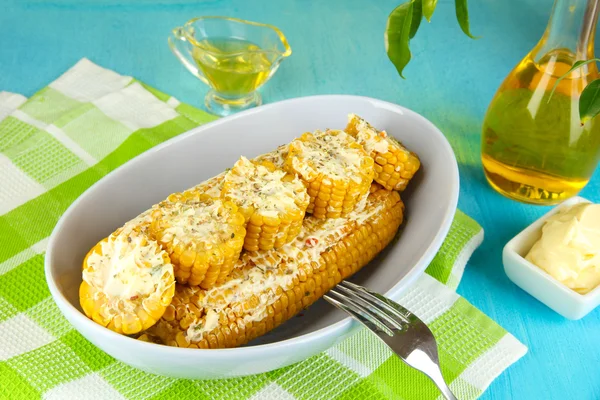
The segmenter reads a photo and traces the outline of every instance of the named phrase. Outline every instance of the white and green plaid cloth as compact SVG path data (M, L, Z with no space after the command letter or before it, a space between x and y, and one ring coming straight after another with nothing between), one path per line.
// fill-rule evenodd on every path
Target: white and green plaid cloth
M53 302L44 279L44 254L48 238L59 217L76 198L92 184L128 160L157 144L215 118L126 76L104 69L84 59L58 79L29 99L15 94L0 92L0 399L175 399L437 399L441 396L428 379L405 365L374 337L364 329L328 351L289 367L259 375L235 379L204 381L180 380L149 374L120 363L92 345L70 326ZM495 377L526 353L526 348L511 335L455 293L467 260L483 238L482 228L459 210L448 236L439 253L424 275L404 295L400 302L424 319L435 333L439 346L443 374L460 399L478 398Z

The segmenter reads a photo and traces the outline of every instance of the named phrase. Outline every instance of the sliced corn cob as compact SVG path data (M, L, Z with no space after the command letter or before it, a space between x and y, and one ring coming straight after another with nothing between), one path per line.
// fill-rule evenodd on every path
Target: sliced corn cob
M187 190L179 194L175 199L179 199L182 195L193 196L200 193L208 195L215 198L219 198L222 190L224 178L227 172L229 172L230 168L223 172L198 184ZM283 167L284 160L288 150L288 144L279 146L276 150L258 156L252 160L261 163L265 161L274 164L278 169Z
M123 235L128 236L132 234L142 233L149 237L148 231L151 221L151 215L154 209L154 207L145 211L136 217L131 220L127 222L121 227L116 230L112 235Z
M396 190L401 191L405 189L408 183L420 166L420 161L416 154L409 151L399 142L384 131L378 131L363 119L354 114L350 114L348 118L349 121L345 131L354 137L362 145L363 145L368 154L375 160L375 173L374 180L388 190Z
M104 239L91 249L83 261L83 280L80 286L80 303L85 314L96 322L116 332L126 334L135 334L150 327L160 318L171 301L175 290L173 267L166 252L161 249L157 242L151 240L138 228L134 227L126 233L116 233Z
M152 221L150 225L150 233L167 251L174 268L175 277L178 282L208 288L223 281L230 273L239 257L245 237L244 218L234 203L227 201L223 201L195 191L188 191L169 196L168 200L159 204L152 213Z
M285 160L284 167L287 171L298 175L308 189L310 201L307 211L317 218L337 218L347 215L354 210L357 204L368 192L374 175L374 161L354 139L343 131L335 130L329 130L324 132L305 133L299 138L290 143L288 154Z
M173 301L158 323L137 338L141 340L181 347L198 348L220 348L240 346L273 329L313 303L337 283L346 278L368 263L393 239L402 220L404 207L397 193L374 187L374 192L370 195L364 210L354 213L346 218L321 220L311 217L306 219L301 233L295 241L278 250L244 253L231 277L221 285L207 291L178 284Z
M223 179L227 171L227 170L207 180L179 194L180 195L194 196L199 193L207 195L214 198L219 198L222 189ZM176 198L180 198L180 196Z
M222 197L236 204L244 216L246 223L246 234L243 248L249 251L266 250L280 247L294 239L300 231L309 199L306 189L300 180L293 175L275 167L271 162L264 161L260 163L241 157L230 171L225 175L221 193Z
M283 168L285 159L287 156L289 148L289 144L285 144L280 146L275 150L268 153L263 154L256 157L252 160L260 163L264 161L270 162L278 168Z

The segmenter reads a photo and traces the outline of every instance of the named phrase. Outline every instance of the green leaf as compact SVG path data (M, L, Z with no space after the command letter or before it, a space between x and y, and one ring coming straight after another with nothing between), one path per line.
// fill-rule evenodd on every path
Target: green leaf
M423 0L423 6L422 4L423 14L424 16L428 22L431 22L431 18L435 10L437 3L438 0Z
M583 124L597 116L600 112L600 78L589 83L584 89L581 94L579 101L579 112L582 125Z
M411 59L411 54L409 46L409 42L411 29L413 10L413 2L410 1L395 8L391 13L388 18L384 37L386 50L389 58L396 68L400 76L404 78L402 72Z
M422 18L422 0L413 0L413 10L411 22L409 38L412 39L416 34L421 22Z
M547 101L549 102L551 99L556 89L561 81L569 75L575 70L583 66L593 62L597 62L600 61L600 59L594 58L593 59L576 61L570 69L564 74L556 80L555 84L554 84Z
M459 24L463 32L469 37L475 39L475 37L470 33L469 20L467 0L455 0L456 16Z

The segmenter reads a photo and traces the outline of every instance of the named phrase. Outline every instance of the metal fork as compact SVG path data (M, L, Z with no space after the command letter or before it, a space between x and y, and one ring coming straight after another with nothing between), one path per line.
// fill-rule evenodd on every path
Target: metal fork
M373 332L407 364L428 376L439 389L444 397L449 400L457 400L444 380L440 368L436 341L430 329L415 315L400 305L385 297L358 285L345 281L343 281L327 293L324 297L329 303L346 312L356 319Z

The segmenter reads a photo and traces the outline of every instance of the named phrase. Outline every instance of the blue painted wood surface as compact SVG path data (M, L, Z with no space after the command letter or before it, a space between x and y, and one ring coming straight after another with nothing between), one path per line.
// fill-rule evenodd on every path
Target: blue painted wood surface
M409 107L433 121L450 140L460 164L461 184L459 207L485 227L486 239L469 264L458 292L529 346L528 354L495 381L483 397L487 399L600 399L600 308L579 321L567 321L511 283L504 273L501 261L501 248L512 236L548 209L516 203L497 194L485 182L480 160L480 130L485 110L495 91L509 71L535 44L542 35L553 0L470 0L472 31L482 39L472 41L462 34L455 20L452 0L440 0L431 24L424 23L412 44L413 60L405 71L407 80L401 80L387 59L383 45L383 32L387 15L401 0L271 1L112 0L108 1L43 0L1 1L0 6L0 89L30 95L54 79L83 57L124 74L131 75L186 102L200 106L206 89L182 67L169 51L165 40L172 28L198 15L226 15L274 24L285 32L294 52L262 91L266 103L299 96L330 93L358 94L379 98ZM598 171L581 195L600 202L600 177Z

